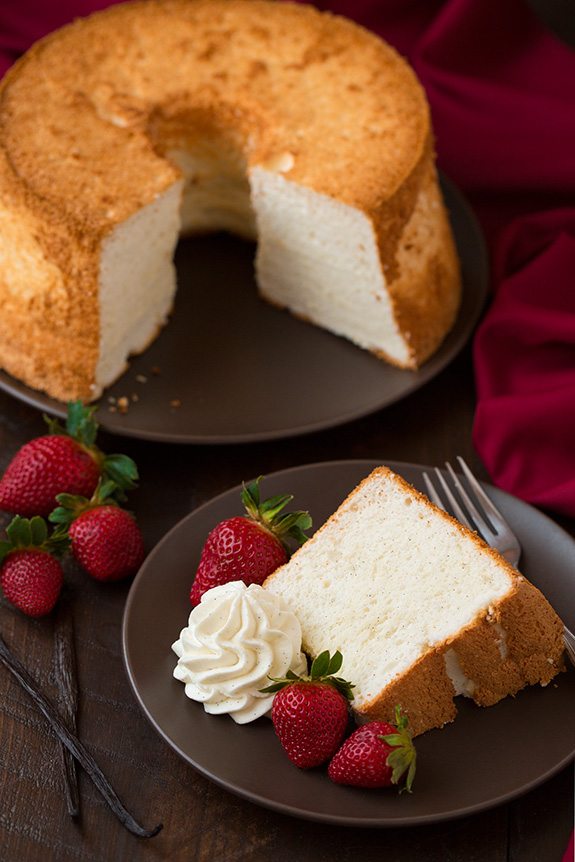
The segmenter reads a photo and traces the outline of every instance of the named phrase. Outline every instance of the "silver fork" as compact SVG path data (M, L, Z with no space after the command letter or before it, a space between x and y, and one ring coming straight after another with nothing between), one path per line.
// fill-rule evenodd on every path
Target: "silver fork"
M434 469L437 481L448 502L451 512L463 525L476 532L492 547L498 551L512 566L517 567L521 553L520 543L508 523L486 493L463 459L457 456L459 464L474 498L470 495L449 463L445 465L457 495L452 490L438 467ZM449 511L437 489L428 474L424 472L423 476L428 495L432 502L444 511ZM575 635L564 625L564 644L570 660L575 666Z

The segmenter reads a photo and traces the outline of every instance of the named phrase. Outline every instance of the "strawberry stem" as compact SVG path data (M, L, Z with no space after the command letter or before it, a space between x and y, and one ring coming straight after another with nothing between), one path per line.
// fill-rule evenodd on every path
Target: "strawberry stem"
M139 476L137 467L134 461L128 456L121 454L105 455L102 464L102 476L114 482L116 487L116 497L121 500L127 499L124 492L136 488Z
M341 653L337 650L331 658L327 650L318 655L312 663L309 674L298 676L292 671L288 670L284 678L271 678L272 684L260 690L263 693L274 693L295 682L304 683L321 683L330 685L338 691L350 702L353 698L352 690L355 686L343 678L332 675L340 669L343 659Z
M264 476L260 476L243 487L241 497L245 508L247 517L256 522L271 532L282 544L289 555L290 549L286 542L289 537L302 545L308 538L305 532L312 527L312 519L307 511L297 511L289 513L282 513L285 508L293 499L293 495L276 495L262 502L259 484Z
M67 528L79 515L88 510L97 508L103 505L109 505L118 506L117 495L117 486L115 482L101 477L91 498L63 493L57 495L56 499L59 504L50 514L48 518L51 523L62 525Z
M93 419L97 406L85 406L81 400L67 402L67 415L65 427L61 425L59 421L44 415L44 419L48 426L50 433L69 436L88 449L94 448L99 424Z
M397 732L379 737L394 749L387 756L387 763L392 769L392 783L398 784L405 775L405 783L400 792L404 790L411 793L416 769L416 751L408 725L407 716L403 714L401 706L397 705L395 709L395 720Z
M66 532L56 527L50 535L46 521L39 515L29 519L16 515L6 528L7 541L0 541L0 564L7 555L13 551L23 549L31 549L44 550L56 557L60 556L68 549L69 540Z

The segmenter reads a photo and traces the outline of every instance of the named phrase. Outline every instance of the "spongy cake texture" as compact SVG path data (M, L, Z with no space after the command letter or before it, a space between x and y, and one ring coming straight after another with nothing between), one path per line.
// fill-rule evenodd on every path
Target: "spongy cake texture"
M261 293L271 301L350 339L402 367L415 368L436 349L455 320L459 299L459 273L451 235L436 178L428 107L423 91L409 67L387 44L351 22L300 4L245 0L147 0L117 6L75 23L40 41L11 69L0 86L0 364L18 378L59 398L93 398L124 369L127 354L144 349L165 321L173 301L175 280L171 257L179 233L222 228L258 238L257 278ZM147 256L144 276L125 265L144 249ZM360 319L348 323L348 309L361 307ZM376 318L381 318L381 332L372 332ZM345 291L354 284L353 301Z
M287 563L268 578L264 586L282 596L301 621L304 649L313 656L325 649L342 651L344 662L341 674L354 683L354 707L360 718L392 720L396 703L405 709L415 734L445 724L456 716L455 694L467 695L485 707L531 683L547 684L563 666L562 623L543 595L484 542L440 510L398 476L384 467L377 469L354 490L335 513Z

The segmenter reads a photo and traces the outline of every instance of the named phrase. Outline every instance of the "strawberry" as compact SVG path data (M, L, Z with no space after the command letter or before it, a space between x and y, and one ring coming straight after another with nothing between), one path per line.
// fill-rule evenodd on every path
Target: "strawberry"
M396 707L396 725L378 721L374 721L358 728L343 744L331 760L328 769L328 775L335 783L370 788L397 785L405 776L405 789L411 792L416 766L416 751L410 734L407 728L408 722L407 717L402 714L401 707Z
M67 527L73 555L90 576L99 581L115 581L135 574L143 561L145 555L143 537L134 517L119 506L113 497L116 490L114 482L100 482L91 499L61 493L56 497L60 505L50 514L50 521Z
M101 476L115 481L120 499L125 490L135 487L137 476L137 467L131 459L123 455L105 456L95 445L98 426L93 417L95 407L87 408L79 401L68 404L66 428L62 428L57 421L44 417L50 429L50 434L31 440L20 449L9 464L0 482L0 509L26 516L41 515L47 516L55 506L57 493L66 493L91 497Z
M304 532L311 527L311 518L307 512L280 513L293 498L291 495L273 497L261 503L259 487L261 477L244 487L241 495L247 515L234 517L223 521L216 525L209 534L202 550L199 565L191 589L190 598L192 605L198 605L204 592L211 588L231 581L240 580L248 585L254 583L260 584L277 568L289 559L289 548L285 540L289 537L301 543L308 539Z
M70 526L69 531L73 556L94 579L102 581L115 581L136 573L144 559L144 545L141 532L133 516L113 503L89 509L81 513Z
M63 572L60 563L53 554L61 553L68 545L67 539L56 530L49 538L46 522L41 518L35 517L30 520L16 516L6 530L8 540L0 543L0 584L6 598L24 613L32 617L38 617L48 614L56 603L63 585Z
M342 657L338 650L330 659L329 651L319 654L312 664L309 676L299 677L289 670L285 679L277 679L262 692L269 693L275 692L271 716L275 731L290 760L297 766L304 769L315 767L327 761L336 751L345 733L349 716L348 703L353 697L351 690L353 686L347 681L334 676L342 665Z

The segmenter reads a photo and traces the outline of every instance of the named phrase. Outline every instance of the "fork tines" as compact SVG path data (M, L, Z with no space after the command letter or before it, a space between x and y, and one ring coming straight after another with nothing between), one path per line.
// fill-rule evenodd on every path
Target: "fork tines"
M450 463L446 462L446 467L456 495L448 483L442 472L438 468L434 468L435 475L447 502L447 507L441 499L439 493L425 472L424 479L429 497L436 505L444 510L448 508L460 522L470 529L478 532L485 537L498 534L501 523L501 519L479 483L461 457L457 457L471 490L482 507L483 514L479 509L453 469Z
M480 534L485 541L500 552L513 566L517 565L521 551L519 543L510 526L486 493L463 459L459 455L457 459L464 476L456 474L450 463L446 463L447 477L438 468L434 468L435 483L426 472L423 476L429 498L440 508L453 514L463 525Z

